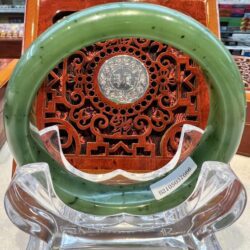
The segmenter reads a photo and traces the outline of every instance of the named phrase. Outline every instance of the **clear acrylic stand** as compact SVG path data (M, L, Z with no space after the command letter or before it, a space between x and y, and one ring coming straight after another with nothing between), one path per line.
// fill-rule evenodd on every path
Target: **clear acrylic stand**
M122 213L110 216L96 216L79 212L65 205L57 196L54 190L48 165L44 163L36 163L23 166L18 168L5 195L5 207L10 220L18 227L31 235L27 249L31 250L60 249L157 249L200 249L204 250L221 249L213 233L230 225L239 218L244 209L246 202L246 192L240 181L227 164L211 161L203 164L195 190L185 202L174 208L160 213L144 216L140 216Z

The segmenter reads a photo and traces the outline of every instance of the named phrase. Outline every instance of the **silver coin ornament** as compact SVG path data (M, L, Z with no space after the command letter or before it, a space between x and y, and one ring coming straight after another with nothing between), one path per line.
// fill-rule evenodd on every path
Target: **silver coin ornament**
M149 77L146 69L142 62L132 56L124 55L118 55L112 57L104 62L101 67L98 74L98 81L99 87L103 95L108 99L116 103L121 104L125 104L134 103L144 95L148 88L149 84Z

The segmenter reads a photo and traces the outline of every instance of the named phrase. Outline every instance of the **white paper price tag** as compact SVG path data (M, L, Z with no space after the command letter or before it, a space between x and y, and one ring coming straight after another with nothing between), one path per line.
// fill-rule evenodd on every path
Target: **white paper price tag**
M156 200L159 200L165 197L175 190L182 184L193 174L197 167L196 163L189 157L177 168L177 169L167 176L158 182L155 183L150 186L151 190L152 191L154 195Z

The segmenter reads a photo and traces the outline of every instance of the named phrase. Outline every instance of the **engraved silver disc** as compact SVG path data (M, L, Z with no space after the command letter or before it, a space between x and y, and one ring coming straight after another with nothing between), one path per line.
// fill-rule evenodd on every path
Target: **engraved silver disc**
M110 100L117 103L124 104L128 103L132 103L136 101L142 97L145 93L148 87L149 83L149 77L146 69L142 62L135 58L131 56L125 55L119 55L111 58L104 62L99 71L98 76L98 83L101 91L104 96Z

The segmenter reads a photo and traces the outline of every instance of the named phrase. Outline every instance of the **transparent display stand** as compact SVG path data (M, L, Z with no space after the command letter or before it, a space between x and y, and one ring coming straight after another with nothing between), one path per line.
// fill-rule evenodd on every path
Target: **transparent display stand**
M5 200L6 211L10 219L17 227L31 235L27 249L31 250L54 249L170 249L221 249L213 233L230 225L239 218L244 209L246 202L246 193L244 187L228 165L223 163L210 161L203 164L196 187L188 199L177 207L157 214L139 216L123 213L110 216L95 216L76 211L64 204L57 196L54 190L48 165L44 163L35 163L18 168L6 193Z
M5 196L5 208L10 219L17 227L31 235L27 250L62 249L145 249L221 249L214 233L228 226L238 219L244 209L246 202L246 193L244 187L228 165L223 163L210 161L203 163L195 189L185 201L176 207L162 212L149 215L135 215L123 213L107 216L97 216L77 211L68 206L61 201L54 190L49 168L46 163L34 163L17 168ZM132 183L155 179L174 169L169 175L174 180L178 179L178 174L184 166L184 172L189 167L194 171L197 166L188 155L192 152L198 143L203 133L201 129L191 125L185 124L182 129L178 148L175 155L171 161L160 169L148 173L136 174L118 169L107 174L88 174L75 169L67 160L64 155L61 147L59 131L57 126L53 126L40 131L33 127L33 131L38 133L46 148L55 159L61 163L63 167L73 174L85 179L110 185L119 183L124 185ZM157 186L160 182L152 184Z

